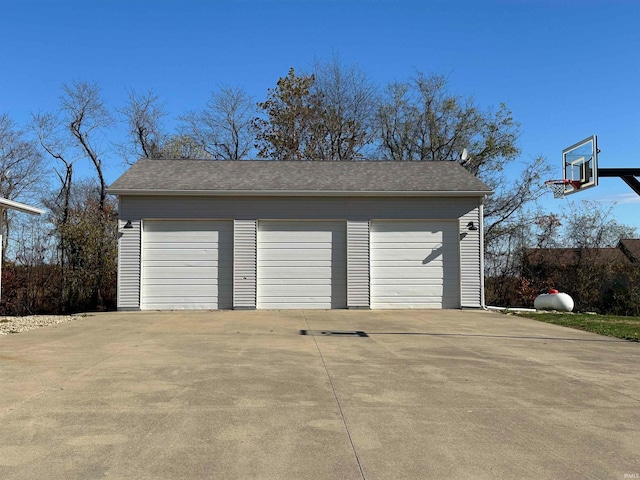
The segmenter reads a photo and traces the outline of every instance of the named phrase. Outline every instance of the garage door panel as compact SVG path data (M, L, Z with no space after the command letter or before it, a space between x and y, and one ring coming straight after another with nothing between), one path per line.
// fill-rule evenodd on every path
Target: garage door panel
M377 256L374 261L379 263L386 262L390 262L394 263L399 262L407 262L420 265L427 262L431 263L435 261L442 261L444 253L436 250L431 250L431 252L428 256L424 256L425 249L417 250L403 249L399 249L393 252L384 252L381 256Z
M314 278L298 278L295 283L299 286L302 285L308 285L329 286L333 285L337 286L342 285L346 285L346 283L341 284L334 282L330 279ZM290 285L290 280L274 279L262 279L262 285Z
M376 232L384 233L385 231L388 235L395 236L401 236L407 234L414 234L417 232L427 232L440 233L443 229L439 227L446 222L425 220L409 221L402 220L394 221L386 221L374 221L374 228Z
M414 259L420 256L421 252L426 257L434 252L441 254L447 251L442 249L442 245L434 245L430 246L426 245L419 248L411 248L400 245L396 247L388 247L385 243L385 248L377 247L373 244L371 248L376 250L376 260L401 260L403 256L409 259Z
M401 298L393 299L393 301L387 302L381 300L376 302L375 309L432 309L453 308L457 308L452 306L446 306L440 301L436 299L430 302L425 301L423 302L416 301L416 299L412 297L405 297Z
M269 286L269 296L264 296L264 298L275 297L288 297L292 298L312 296L318 298L330 298L332 291L332 285L321 285L315 284L312 289L313 295L309 295L309 290L308 285L272 285Z
M163 264L159 266L147 266L145 270L145 277L147 282L161 280L181 280L190 279L203 281L212 277L218 282L218 273L210 269L212 268L205 268L201 266L196 266L188 268L172 269L165 269Z
M400 239L389 240L384 237L389 234L385 233L375 232L376 234L375 240L371 240L371 244L377 248L382 250L386 249L390 250L399 248L406 249L423 249L446 248L451 246L444 244L442 235L438 235L427 232L419 232L423 237L428 235L434 238L421 238L408 234L404 234L404 241Z
M335 238L332 231L325 231L315 230L312 224L317 222L300 222L308 224L294 230L286 230L285 224L285 230L277 231L260 229L261 243L268 244L278 243L285 244L297 243L301 242L314 244L319 243L332 244ZM278 226L267 228L279 228ZM282 224L283 222L274 222Z
M409 268L397 267L377 267L374 269L376 273L372 277L372 284L383 283L387 280L420 279L427 281L431 279L441 282L442 280L442 269L434 268L427 268L422 264L420 268L414 267Z
M261 262L268 261L331 261L332 257L332 252L330 248L324 249L311 249L299 248L291 249L283 248L281 249L271 249L261 250Z
M176 306L175 301L171 299L158 298L157 300L152 298L145 302L145 309L150 310L207 310L217 308L212 306L209 297L203 299L191 298L184 299L189 305L188 308L181 306Z
M342 308L346 306L346 222L262 221L259 223L258 244L258 307L275 309L290 308Z
M308 298L304 299L300 299L296 302L288 301L284 303L272 302L261 302L261 309L279 310L294 309L322 309L343 308L341 307L336 307L331 304L324 302L317 302L315 298Z
M218 249L221 243L218 238L200 239L201 240L194 239L190 240L189 232L185 232L179 239L166 239L158 238L158 232L151 232L153 233L146 232L146 237L151 237L153 241L144 242L148 249L152 249L156 248L160 249L164 249L168 247L178 250L182 249L186 249L190 250L194 248L209 248Z
M422 277L414 278L393 278L389 279L379 278L372 279L370 283L372 287L377 286L387 286L392 287L395 285L423 285L427 286L432 285L442 285L442 279L434 276L433 278L426 278Z
M154 261L154 260L167 262L178 261L187 261L191 260L196 261L205 261L209 263L215 261L217 262L217 249L203 249L195 248L193 249L184 249L180 250L172 249L163 250L159 249L150 250L145 250L144 256L146 261Z
M309 238L309 232L314 231L314 238L331 238L332 230L325 229L323 225L331 223L339 223L330 221L310 222L291 220L261 220L260 232L262 232L263 238L276 238L286 241L294 235L303 240Z
M267 251L271 249L294 249L299 247L300 243L292 241L288 237L288 241L276 242L271 242L264 240L261 243L263 249ZM332 243L330 239L328 241L322 242L305 242L305 248L310 249L327 249L332 247Z
M371 292L376 298L387 297L418 297L422 296L427 297L437 297L442 298L443 294L443 289L442 285L395 285L391 286L374 286L371 288Z
M332 261L313 261L303 262L297 261L299 262L258 262L258 267L262 269L265 278L272 278L276 275L280 278L287 278L286 271L290 270L295 276L295 272L302 270L315 271L319 271L333 268L332 267ZM279 271L281 275L277 275Z
M411 260L398 260L394 261L386 260L373 260L371 263L372 266L383 269L388 268L404 269L411 268L424 271L434 268L443 268L443 259L439 258L426 262L419 258Z
M453 240L457 239L457 226L456 222L416 221L373 221L371 229L371 308L448 308L453 303L459 303L459 283L457 243Z
M143 231L142 309L207 309L230 308L232 304L233 244L233 224L228 221L167 221L159 220L144 222Z
M217 280L198 278L182 278L178 280L181 286L188 287L192 285L198 286L199 285L215 286L215 287L219 286ZM156 278L146 281L147 285L166 285L173 286L174 290L175 290L176 279L170 278Z
M307 278L331 278L331 265L322 266L308 265L309 266L301 265L297 268L273 266L277 264L267 264L259 263L258 266L261 267L269 266L266 270L263 267L264 273L259 277L263 280L276 279L292 279L297 280Z
M175 285L159 284L154 284L153 291L154 292L151 298L156 297L166 298L178 295L184 298L196 297L199 298L209 298L218 296L218 284L197 284L181 285L178 289Z
M157 229L153 230L153 226L150 231L146 226L149 222L145 222L145 232L147 236L151 235L153 239L151 243L158 243L162 245L171 244L180 244L185 242L197 244L198 243L218 243L219 239L217 232L213 232L205 230L199 230L187 229L183 231L165 231ZM173 228L171 225L166 228ZM182 223L177 221L174 223ZM180 228L179 226L174 228Z
M145 275L148 279L148 271L154 272L154 269L167 271L167 274L172 275L178 275L182 274L184 270L200 269L210 271L214 274L220 268L224 269L225 265L221 265L216 261L207 261L209 262L195 260L187 260L183 261L175 260L170 261L154 260L155 261L147 260L144 261L145 267Z

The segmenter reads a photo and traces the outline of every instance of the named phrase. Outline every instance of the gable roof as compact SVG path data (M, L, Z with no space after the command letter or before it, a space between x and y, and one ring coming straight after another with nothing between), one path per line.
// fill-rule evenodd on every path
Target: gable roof
M640 261L640 239L621 239L619 243L619 247L632 262L636 262Z
M376 161L330 162L242 160L238 161L196 160L161 160L141 159L132 166L107 189L111 195L258 195L262 194L279 195L311 194L318 195L422 195L483 196L491 193L492 189L455 162L398 162Z

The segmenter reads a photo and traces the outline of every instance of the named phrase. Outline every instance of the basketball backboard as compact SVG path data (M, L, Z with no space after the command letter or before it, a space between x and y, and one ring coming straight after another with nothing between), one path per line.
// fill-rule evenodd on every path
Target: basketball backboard
M598 159L597 136L593 135L563 150L562 155L562 165L563 179L569 181L564 184L564 195L571 194L598 185Z

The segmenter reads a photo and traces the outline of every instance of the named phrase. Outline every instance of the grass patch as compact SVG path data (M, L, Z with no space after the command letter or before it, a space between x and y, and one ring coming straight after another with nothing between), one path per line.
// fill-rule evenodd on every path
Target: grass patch
M523 312L518 315L528 318L567 327L573 328L598 334L638 342L640 341L640 317L628 317L608 315L579 314L565 313L529 313Z

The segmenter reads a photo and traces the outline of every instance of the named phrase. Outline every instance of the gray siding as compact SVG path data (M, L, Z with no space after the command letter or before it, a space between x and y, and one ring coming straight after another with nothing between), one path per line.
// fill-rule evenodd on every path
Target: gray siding
M121 200L120 218L125 220L161 218L168 219L236 219L240 220L317 219L333 220L337 219L356 220L385 219L457 219L478 207L478 197L433 197L429 198L413 197L396 198L392 197L196 197L185 197L123 196Z
M480 307L482 303L482 284L480 231L469 231L466 226L470 220L480 226L480 212L481 198L476 197L270 197L124 196L120 198L120 224L122 235L120 240L119 263L118 308L140 308L140 254L141 250L140 219L233 219L237 221L250 221L240 228L247 228L258 219L270 220L291 219L303 220L308 219L326 220L345 219L350 223L354 222L354 242L362 245L362 231L355 226L358 221L361 228L372 219L410 219L433 220L460 219L460 261L461 307ZM362 256L351 265L354 277L349 277L349 285L354 287L353 292L349 291L348 306L363 306L364 290L356 280L361 281L364 277L356 273L362 266ZM238 298L237 307L255 307L255 289L250 293L251 281L255 282L255 270L244 284L244 274L240 277L234 275L234 283L241 279L243 293ZM127 219L132 221L133 229L121 229Z
M256 220L235 220L234 225L234 277L233 300L233 307L243 309L256 309Z
M473 308L477 308L481 307L483 303L482 292L483 275L481 261L481 245L480 238L482 231L481 227L480 202L476 198L477 206L468 212L460 218L460 274L461 284L460 289L461 299L461 307ZM472 221L478 230L471 230L466 226Z
M369 306L369 221L356 220L347 222L347 308L365 308Z
M141 223L139 219L135 220L131 220L132 228L123 229L126 221L119 219L119 230L121 234L119 241L118 268L118 281L117 304L118 309L140 309L140 279L141 259L140 255L141 251Z

